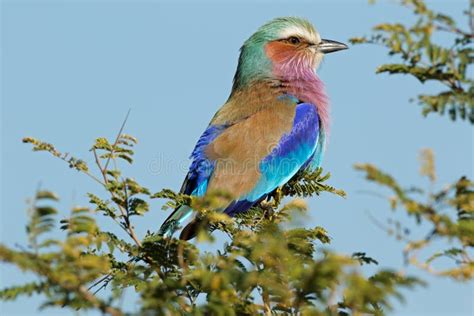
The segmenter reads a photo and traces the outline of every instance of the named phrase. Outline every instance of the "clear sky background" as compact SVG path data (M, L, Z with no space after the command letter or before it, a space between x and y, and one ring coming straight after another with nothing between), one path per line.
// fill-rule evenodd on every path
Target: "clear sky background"
M347 38L367 34L371 26L384 21L410 22L412 18L409 12L388 0L371 7L365 0L341 1L275 1L245 2L217 1L213 2L105 1L11 1L2 1L1 14L1 104L1 242L10 245L25 244L25 199L33 195L38 184L61 195L62 217L74 205L87 203L86 192L101 192L97 184L44 153L31 153L30 146L20 143L23 136L32 136L54 143L58 148L93 162L88 151L96 136L114 137L128 109L132 109L125 131L140 139L134 166L127 167L127 173L155 192L163 188L179 189L189 163L188 157L196 141L215 112L228 97L240 46L261 24L275 17L293 15L305 17L314 23L324 38L347 42ZM403 268L402 245L389 237L370 221L367 212L383 221L390 215L386 201L362 192L375 189L352 167L355 162L372 162L392 173L404 184L427 184L418 177L417 153L421 148L430 147L436 152L440 186L454 181L463 174L472 176L473 140L472 128L466 123L456 123L434 116L424 120L417 105L407 102L418 93L436 90L435 86L421 85L415 79L400 76L374 75L375 67L389 60L383 48L364 45L327 56L319 71L332 102L332 134L323 167L332 173L331 184L348 192L347 200L328 194L310 199L311 224L324 226L333 238L331 249L346 253L365 251L380 262L380 267ZM394 315L473 315L473 284L461 284L420 273L429 283L428 288L405 292L406 304L397 305ZM0 305L1 315L34 315L41 299L34 297ZM464 26L468 20L460 13L468 7L468 0L430 1L430 5L453 16ZM154 202L153 209L145 218L136 221L138 235L143 236L147 230L156 230L167 214L160 210L160 202ZM18 283L31 278L11 267L1 265L1 287ZM45 310L44 315L60 314L62 310ZM406 268L407 272L418 273L414 268ZM134 301L125 304L132 308Z

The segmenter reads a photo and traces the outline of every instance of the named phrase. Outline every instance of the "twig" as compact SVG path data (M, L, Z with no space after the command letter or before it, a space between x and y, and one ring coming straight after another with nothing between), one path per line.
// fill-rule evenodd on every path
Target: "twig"
M107 176L108 166L113 155L115 147L116 147L121 136L128 118L131 110L129 109L116 137L114 144L112 145L112 149L108 158L104 166L103 167L98 156L95 148L92 149L96 163L102 176L106 186L109 182ZM135 232L133 227L130 222L129 217L128 210L124 209L122 205L115 203L117 206L121 214L123 219L124 219L125 229L129 236L133 239L135 243L138 247L142 247L142 244ZM113 192L109 191L109 192L114 199L117 199L117 195ZM129 204L128 203L128 197L126 194L125 199L125 203Z
M32 270L46 277L49 283L57 286L69 292L74 293L95 307L101 310L104 314L106 313L113 316L122 316L123 312L119 309L113 307L109 305L105 302L96 297L83 285L76 286L72 285L67 282L63 282L57 277L54 274L49 266L44 264L39 264L36 271Z
M104 170L107 170L109 164L112 156L113 156L114 152L114 149L118 143L118 141L119 141L126 123L128 119L131 109L129 109L124 120L120 129L115 140L114 144L112 145L112 149L111 154L108 158L104 167Z
M91 285L89 286L87 290L89 291L91 290L98 285L104 281L112 275L112 273L108 273L108 274L101 278Z
M454 27L447 27L440 25L435 25L436 29L442 31L458 34L469 38L474 38L474 34L466 32L458 28Z
M113 277L110 273L107 278L102 280L103 284L100 287L93 292L93 295L95 295L104 288L106 288L109 283L113 280Z
M124 314L120 311L120 310L108 305L104 302L100 300L86 289L84 286L81 286L75 291L79 294L86 300L96 307L100 309L102 312L107 313L113 316L120 316Z

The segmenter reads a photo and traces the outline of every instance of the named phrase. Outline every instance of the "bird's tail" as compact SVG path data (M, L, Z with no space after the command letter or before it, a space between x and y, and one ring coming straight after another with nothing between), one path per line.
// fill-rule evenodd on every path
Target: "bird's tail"
M173 212L165 221L162 225L159 230L159 235L166 237L171 237L188 218L192 215L193 211L188 205L183 205L176 208Z
M159 233L162 236L167 237L171 237L193 213L193 210L188 206L184 205L175 209L171 215L167 218L160 228ZM206 226L206 224L199 218L196 217L186 225L181 232L179 238L182 240L189 240L196 237L198 231L203 225Z
M184 230L182 230L179 238L182 240L189 240L195 238L199 230L202 226L206 226L206 228L208 228L206 224L201 219L195 218L182 229Z

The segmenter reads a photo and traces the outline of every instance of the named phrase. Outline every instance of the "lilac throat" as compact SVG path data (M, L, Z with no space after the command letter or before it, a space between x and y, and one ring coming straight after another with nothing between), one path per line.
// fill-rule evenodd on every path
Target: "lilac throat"
M293 59L288 62L274 65L273 67L273 71L276 76L282 79L284 83L283 85L289 94L293 95L301 101L311 103L316 106L321 122L321 126L326 136L329 136L330 124L330 107L327 95L326 95L323 83L314 71L312 67L300 59Z

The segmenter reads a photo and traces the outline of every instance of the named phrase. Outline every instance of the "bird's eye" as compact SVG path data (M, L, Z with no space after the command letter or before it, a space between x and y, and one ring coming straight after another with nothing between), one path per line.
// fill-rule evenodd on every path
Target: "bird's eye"
M288 42L294 45L296 45L300 43L300 39L298 37L292 36L288 38Z

